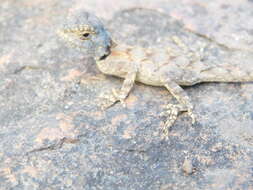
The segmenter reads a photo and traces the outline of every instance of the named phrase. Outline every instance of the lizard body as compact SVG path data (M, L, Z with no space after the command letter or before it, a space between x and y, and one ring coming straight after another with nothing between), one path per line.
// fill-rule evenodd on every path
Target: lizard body
M169 35L162 40L158 38L147 42L141 40L135 45L133 41L128 44L123 42L113 41L110 35L96 16L86 12L82 12L71 13L66 24L59 34L74 46L88 54L92 52L97 64L99 70L105 74L116 76L125 79L120 90L114 90L110 97L108 97L108 105L112 105L119 100L124 106L124 101L127 97L133 86L135 81L154 86L164 86L176 99L180 103L176 105L168 104L166 113L168 118L165 124L164 130L167 135L168 129L175 121L179 113L186 110L194 123L195 119L193 112L193 106L189 98L184 90L179 86L191 86L198 83L205 82L238 82L253 81L253 70L245 69L241 61L249 61L253 64L253 57L252 52L242 52L238 50L230 50L226 47L186 30L180 25L171 21L170 23L162 22L160 17L157 18L163 28L159 28L151 24L146 26L147 33L143 33L144 38L152 32L154 33L157 31L148 30L154 28L166 31ZM129 16L125 21L131 20ZM153 34L149 39L155 38ZM141 34L142 30L136 31ZM118 15L117 19L121 19ZM122 36L118 38L126 38Z

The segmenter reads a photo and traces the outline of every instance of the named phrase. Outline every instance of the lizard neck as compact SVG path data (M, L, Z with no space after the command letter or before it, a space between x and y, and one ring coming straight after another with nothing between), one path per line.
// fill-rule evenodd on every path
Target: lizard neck
M96 63L100 71L106 74L111 75L122 77L126 72L126 66L130 61L131 63L131 57L129 53L130 49L130 47L125 45L119 45L114 42L113 42L110 51L111 49L111 52L105 59L101 60L97 60Z

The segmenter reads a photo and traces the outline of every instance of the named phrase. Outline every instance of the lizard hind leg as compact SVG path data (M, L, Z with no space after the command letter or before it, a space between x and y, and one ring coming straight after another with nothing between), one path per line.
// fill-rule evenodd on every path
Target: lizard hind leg
M166 111L162 113L164 116L164 113L167 117L167 119L163 128L163 132L166 137L167 137L169 132L169 128L174 124L178 116L181 112L187 112L190 117L192 121L192 124L194 124L196 120L195 117L195 115L193 113L193 106L190 101L190 99L186 93L178 84L171 80L167 79L166 81L165 79L164 85L169 92L176 98L179 103L180 104L172 105L174 104L169 104L165 106Z

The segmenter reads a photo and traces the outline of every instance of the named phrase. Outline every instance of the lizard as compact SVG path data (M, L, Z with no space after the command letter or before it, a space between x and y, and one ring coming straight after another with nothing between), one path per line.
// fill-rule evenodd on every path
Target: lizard
M93 57L99 70L106 75L112 75L124 79L122 87L119 90L113 89L109 96L105 96L108 107L115 104L117 102L121 102L124 107L125 100L134 86L135 81L152 86L157 86L164 87L173 95L179 104L166 104L165 111L161 113L167 116L163 129L165 135L167 136L169 129L174 123L181 112L187 112L191 119L193 125L196 121L196 117L193 111L194 107L189 97L182 86L192 86L199 83L206 82L246 82L253 81L253 70L248 69L240 62L245 61L253 62L253 56L252 52L243 52L235 49L231 49L225 46L184 28L181 24L167 16L163 18L156 11L136 9L131 11L127 10L120 15L116 15L113 20L118 19L117 25L118 29L125 30L123 22L135 22L135 27L140 27L135 33L142 33L142 38L150 38L146 41L141 39L138 45L137 41L130 38L133 33L129 32L129 36L125 36L118 31L121 36L121 41L112 38L111 34L98 17L91 13L81 10L70 12L64 24L57 32L68 44ZM149 14L153 15L150 20L146 21L143 12ZM166 32L166 38L159 39L159 32ZM155 21L160 22L158 26L155 25ZM131 43L125 43L130 39ZM164 18L169 20L163 22Z

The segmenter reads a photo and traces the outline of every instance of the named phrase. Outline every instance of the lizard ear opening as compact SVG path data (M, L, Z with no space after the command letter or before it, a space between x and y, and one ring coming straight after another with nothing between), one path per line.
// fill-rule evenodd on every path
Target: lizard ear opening
M111 53L110 46L107 46L106 48L106 52L104 52L104 53L99 59L100 61L106 59Z
M99 58L100 61L106 59L106 57L109 55L107 54L106 54Z

